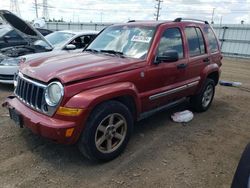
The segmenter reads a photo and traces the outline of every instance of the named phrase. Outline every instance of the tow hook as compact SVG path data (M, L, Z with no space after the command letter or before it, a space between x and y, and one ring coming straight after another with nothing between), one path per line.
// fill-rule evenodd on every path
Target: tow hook
M8 107L8 102L6 101L4 101L1 106L4 107ZM13 95L9 96L8 95L7 99L12 99L16 97Z

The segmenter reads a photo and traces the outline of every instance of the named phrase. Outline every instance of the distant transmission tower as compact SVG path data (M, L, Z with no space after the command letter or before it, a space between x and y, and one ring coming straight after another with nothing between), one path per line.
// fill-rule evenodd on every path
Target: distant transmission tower
M161 2L162 4L163 0L156 0L156 4L157 3L155 7L156 9L155 20L156 18L157 22L160 16Z
M45 19L46 20L50 19L49 18L48 5L47 0L43 0L43 16Z
M11 12L15 13L16 15L21 16L19 6L18 0L10 0L10 8Z
M35 0L35 8L36 14L36 18L38 18L38 5L37 0Z

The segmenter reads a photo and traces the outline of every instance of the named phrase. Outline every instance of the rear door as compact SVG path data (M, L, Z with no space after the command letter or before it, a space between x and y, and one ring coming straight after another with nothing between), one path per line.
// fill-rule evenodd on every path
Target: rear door
M182 82L184 84L188 84L186 85L190 86L187 90L183 91L182 96L188 96L194 94L201 80L202 71L203 71L205 67L209 64L211 60L206 48L204 36L202 32L202 29L197 25L189 25L184 27L184 31L187 45L186 44L188 55L188 65L186 69L185 75L183 75Z

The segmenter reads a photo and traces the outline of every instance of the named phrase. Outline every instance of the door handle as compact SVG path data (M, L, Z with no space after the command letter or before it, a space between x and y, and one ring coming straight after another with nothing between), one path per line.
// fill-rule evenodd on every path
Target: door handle
M209 58L205 58L204 60L203 58L203 62L209 64L210 63L210 59Z
M177 69L184 69L188 66L187 65L186 63L182 63L177 65Z

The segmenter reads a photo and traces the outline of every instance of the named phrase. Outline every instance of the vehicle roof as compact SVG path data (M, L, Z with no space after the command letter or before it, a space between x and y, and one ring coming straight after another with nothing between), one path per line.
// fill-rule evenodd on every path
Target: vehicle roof
M136 21L132 20L128 22L124 24L125 23L121 24L114 24L118 26L121 25L126 25L143 26L147 26L151 27L149 26L155 27L161 24L176 24L180 23L178 24L185 23L191 23L199 25L205 25L205 20L204 22L195 20L192 21L192 20L175 21L171 20L163 20L157 21L151 20L147 21L141 20L143 21L138 20L140 21L134 20Z

